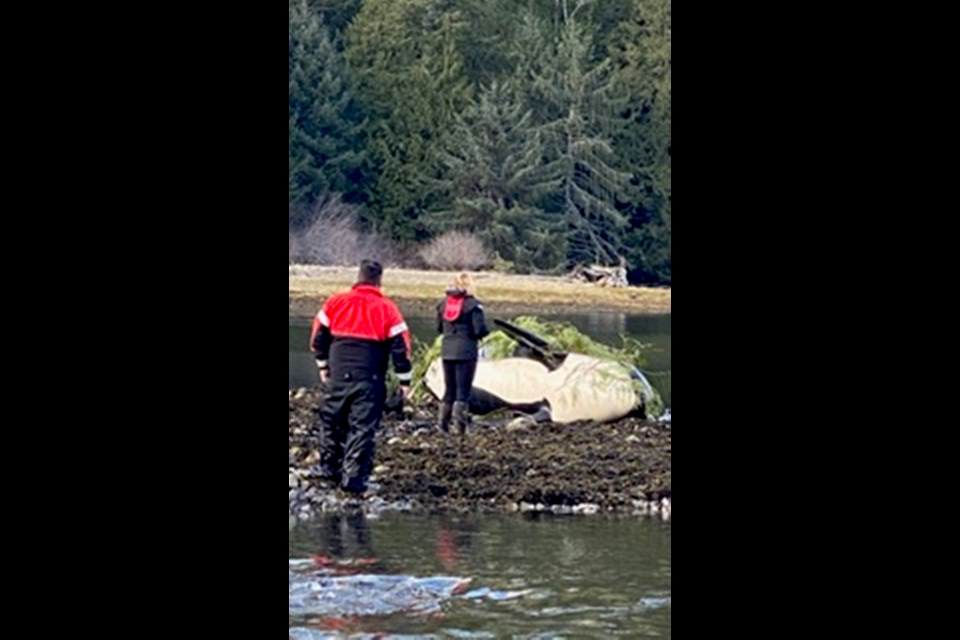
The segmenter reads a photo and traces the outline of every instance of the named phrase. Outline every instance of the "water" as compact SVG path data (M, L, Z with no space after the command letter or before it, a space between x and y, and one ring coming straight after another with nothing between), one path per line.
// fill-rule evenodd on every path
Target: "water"
M323 602L314 616L295 606L294 592L311 588L310 579L295 586L292 569L290 629L293 637L333 637L334 633L351 634L390 633L392 637L549 638L670 637L671 583L670 524L653 519L588 517L530 517L517 514L497 516L432 516L392 513L373 518L361 515L323 515L312 521L290 524L289 555L291 561L321 556L320 576L312 579L316 602Z
M590 313L567 314L545 313L539 315L544 319L570 322L580 330L596 340L616 346L620 345L620 335L626 335L653 345L647 354L647 363L644 369L650 381L657 389L667 406L671 407L671 318L670 314L650 315L599 311ZM289 327L289 388L313 386L319 381L313 358L308 349L311 320L290 318ZM432 341L436 335L435 318L422 315L405 315L416 341Z
M382 638L551 638L670 637L670 524L656 519L590 517L532 517L520 515L449 517L391 513L374 518L325 514L310 522L291 522L289 556L292 561L323 555L323 569L306 561L307 573L291 579L291 638L326 638L375 634ZM622 333L653 345L645 370L670 407L671 338L670 316L599 312L571 314L540 314L545 319L569 321L596 340L617 346ZM289 329L289 387L312 386L319 379L308 347L309 320L291 319ZM436 328L432 316L406 315L416 341L432 341Z

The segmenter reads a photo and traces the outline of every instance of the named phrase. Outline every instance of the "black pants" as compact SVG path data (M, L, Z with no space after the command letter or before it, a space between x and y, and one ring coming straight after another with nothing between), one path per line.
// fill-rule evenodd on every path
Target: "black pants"
M347 514L323 514L320 519L320 523L324 525L319 531L320 550L337 561L349 558L371 558L375 555L372 548L372 540L369 524L363 511L354 511Z
M468 402L477 366L477 360L444 360L443 364L445 388L443 403L450 404L457 402Z
M375 451L375 436L382 417L386 389L382 381L335 381L330 384L330 393L320 411L320 416L322 439L320 449L320 463L321 473L324 477L337 483L345 490L359 492L364 491L372 470Z

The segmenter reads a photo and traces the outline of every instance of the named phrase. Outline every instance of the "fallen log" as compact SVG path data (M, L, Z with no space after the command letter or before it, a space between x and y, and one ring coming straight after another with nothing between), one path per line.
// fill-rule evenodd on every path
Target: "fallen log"
M626 267L621 266L615 267L606 267L599 265L593 265L589 266L577 265L569 275L568 277L573 280L582 282L591 283L604 287L624 287L628 286Z

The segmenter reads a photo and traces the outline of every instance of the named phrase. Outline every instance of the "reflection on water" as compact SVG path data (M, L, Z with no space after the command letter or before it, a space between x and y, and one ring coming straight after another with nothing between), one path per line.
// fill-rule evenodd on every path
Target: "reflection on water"
M290 626L297 637L321 637L334 631L352 633L435 634L439 637L569 636L602 638L612 634L636 637L670 637L670 524L648 519L619 518L492 516L428 516L392 513L373 519L359 513L349 516L327 514L305 524L291 520L289 540L291 567L291 599Z

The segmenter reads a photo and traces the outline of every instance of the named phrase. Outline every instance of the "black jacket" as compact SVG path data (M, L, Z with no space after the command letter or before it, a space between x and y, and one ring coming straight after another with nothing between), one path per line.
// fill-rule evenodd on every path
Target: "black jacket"
M448 290L448 297L437 306L437 331L443 335L441 356L445 360L476 360L478 356L478 346L480 341L490 333L486 325L482 306L477 299L459 290ZM444 318L449 303L452 308L456 303L461 303L460 313L452 320Z

